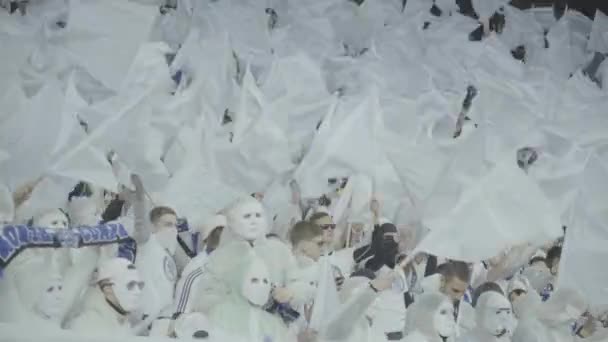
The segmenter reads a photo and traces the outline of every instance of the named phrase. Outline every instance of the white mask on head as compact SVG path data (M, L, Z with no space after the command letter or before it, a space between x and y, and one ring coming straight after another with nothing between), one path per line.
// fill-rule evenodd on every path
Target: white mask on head
M137 309L140 305L143 283L137 270L133 269L124 273L123 276L118 279L111 279L113 283L112 290L120 306L127 312L131 312Z
M252 305L261 307L266 304L270 296L271 288L269 277L269 272L267 267L260 259L254 259L246 273L241 286L241 293Z
M155 237L159 244L166 250L167 250L170 255L174 255L176 252L178 246L178 242L177 238L178 234L176 229L163 229L153 234Z
M72 226L95 226L102 220L98 212L97 203L94 198L86 197L73 197L68 204L68 212L72 221Z
M239 203L233 208L230 211L228 219L228 226L234 233L245 240L252 241L262 237L267 233L267 222L264 209L260 202L252 198Z
M511 304L503 295L493 292L486 292L479 297L477 310L480 310L477 319L481 329L490 335L499 338L507 337L513 332L514 319Z
M456 330L456 326L454 314L454 308L450 301L446 299L439 307L436 312L433 319L433 323L436 331L441 337L450 337L454 335Z
M59 321L62 315L64 299L63 288L63 280L58 276L50 279L48 283L44 288L34 308L43 316L43 318L55 321Z
M58 229L64 229L68 228L68 218L64 213L57 209L49 211L41 215L34 219L34 226L38 227Z

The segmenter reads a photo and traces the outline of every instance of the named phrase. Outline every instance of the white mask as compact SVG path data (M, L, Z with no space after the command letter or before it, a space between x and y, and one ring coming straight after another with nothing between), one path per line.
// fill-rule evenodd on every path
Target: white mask
M253 305L261 307L266 304L270 296L271 286L269 278L269 274L267 266L262 261L255 259L245 274L241 288L242 295Z
M97 204L94 198L84 197L73 197L68 206L68 211L71 219L74 226L93 226L99 223L101 220L100 216L98 212Z
M443 337L450 337L454 335L456 330L456 326L454 314L454 308L450 301L446 299L439 307L436 312L434 316L434 326L437 334Z
M267 222L263 206L256 200L252 199L239 204L231 210L228 219L228 226L235 234L246 240L252 241L264 236L267 231Z
M488 292L481 295L478 303L479 307L479 310L482 310L482 315L478 318L480 324L480 328L490 335L499 338L510 335L513 329L513 315L510 302L502 295L494 292Z
M167 250L169 254L174 255L176 251L178 246L177 235L177 229L162 229L154 234L156 239L161 246L166 250Z
M44 318L56 321L60 320L62 312L64 300L63 285L63 280L59 277L51 279L45 287L36 304L35 308Z
M125 272L124 276L119 279L112 279L113 284L112 286L112 290L120 306L127 312L131 312L135 310L140 306L140 302L143 286L144 285L137 270L133 269Z
M34 225L38 227L58 229L64 229L68 228L68 219L64 213L59 210L53 210L48 212L41 215L34 220Z

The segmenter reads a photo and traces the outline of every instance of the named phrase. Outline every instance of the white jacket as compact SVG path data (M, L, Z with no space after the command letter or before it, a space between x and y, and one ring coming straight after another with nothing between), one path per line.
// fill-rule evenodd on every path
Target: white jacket
M90 288L85 298L84 307L83 311L75 318L67 324L67 328L72 330L92 336L97 335L111 335L116 337L125 336L134 336L134 335L127 317L121 315L112 308L107 302L101 290L96 287Z
M169 317L172 315L174 292L177 279L177 271L174 259L159 243L153 234L147 242L140 247L135 264L145 284L142 293L142 306L139 310L144 314L154 316L165 316Z
M184 269L175 289L174 313L188 313L192 312L193 305L192 294L197 293L203 271L208 260L209 256L205 251L201 251L196 257L192 259Z

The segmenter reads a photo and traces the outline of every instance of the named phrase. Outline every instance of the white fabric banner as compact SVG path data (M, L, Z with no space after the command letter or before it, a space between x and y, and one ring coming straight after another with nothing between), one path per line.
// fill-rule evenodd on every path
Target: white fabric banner
M545 196L539 186L522 171L512 159L506 159L499 164L476 184L472 185L462 193L455 207L443 216L423 221L431 231L422 241L416 250L447 258L471 262L475 262L488 259L496 255L506 248L527 243L539 245L561 236L561 225L559 213Z

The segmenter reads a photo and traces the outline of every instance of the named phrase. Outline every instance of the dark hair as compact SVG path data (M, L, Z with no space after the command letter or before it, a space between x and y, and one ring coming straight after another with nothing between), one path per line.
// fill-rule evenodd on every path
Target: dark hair
M537 257L533 257L529 262L529 265L532 265L537 262L541 262L546 263L546 259L541 256L535 256Z
M177 217L177 215L175 211L171 208L164 206L159 206L151 210L149 216L150 222L154 223L161 217L168 214L173 215Z
M497 283L493 282L486 282L476 288L473 293L472 298L472 306L475 307L479 298L483 293L490 292L495 292L504 295L504 293L502 289Z
M545 261L548 268L552 268L554 263L556 259L561 258L562 251L562 247L558 246L552 246L554 247L550 248L547 254Z
M77 184L69 194L68 197L68 201L71 201L73 197L89 197L93 194L91 187L88 183L82 181Z
M311 215L308 221L314 223L319 220L325 217L330 217L330 215L324 212L318 212Z
M467 263L460 261L451 261L438 266L437 272L441 274L446 280L451 280L449 279L457 278L467 283L469 283L471 279L471 271Z
M300 221L294 225L290 232L289 237L290 241L294 247L301 241L311 240L314 238L323 234L322 229L318 225L311 222L304 221Z

